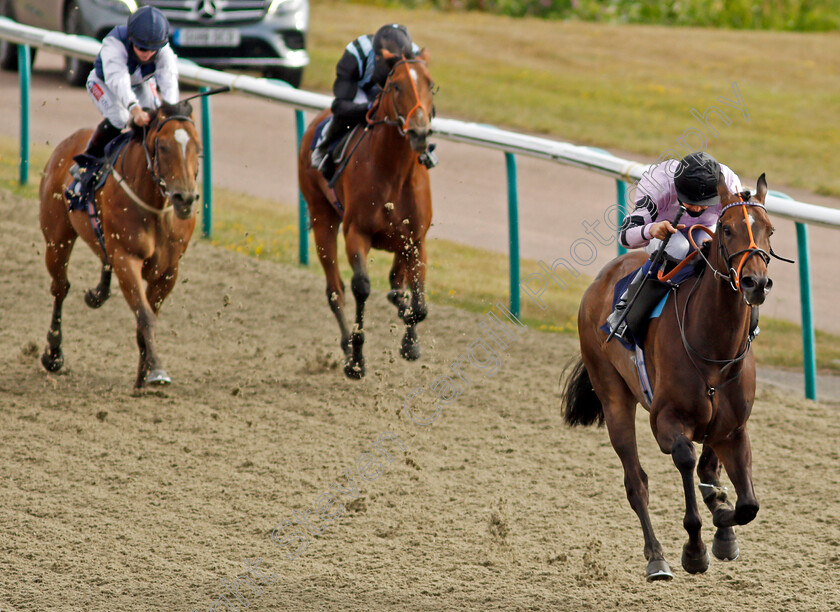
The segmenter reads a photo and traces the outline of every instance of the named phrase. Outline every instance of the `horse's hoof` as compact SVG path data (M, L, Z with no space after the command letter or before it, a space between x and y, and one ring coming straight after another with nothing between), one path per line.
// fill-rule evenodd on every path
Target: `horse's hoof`
M161 369L157 369L151 371L146 378L146 384L156 386L162 386L167 385L171 383L171 379L165 371Z
M59 348L54 351L50 351L48 347L41 356L41 363L46 370L53 373L58 371L63 367L64 361L63 351Z
M401 342L400 356L409 361L414 361L420 358L421 352L421 346L417 338L417 334L415 328L408 328Z
M668 563L663 559L654 559L649 562L646 571L646 578L648 582L660 580L672 580L674 576Z
M102 295L95 290L90 290L90 289L85 292L84 297L85 302L90 308L95 309L101 307L107 300L110 296L110 292Z
M730 527L725 529L719 529L716 533L713 541L712 552L717 559L724 561L733 561L737 559L740 552L734 532Z
M347 377L351 379L358 380L365 376L365 367L363 361L356 363L349 361L344 365L344 372Z
M698 557L689 554L687 554L687 544L683 549L681 561L682 567L689 573L694 574L706 572L709 567L711 562L711 558L707 548L705 548L702 554Z

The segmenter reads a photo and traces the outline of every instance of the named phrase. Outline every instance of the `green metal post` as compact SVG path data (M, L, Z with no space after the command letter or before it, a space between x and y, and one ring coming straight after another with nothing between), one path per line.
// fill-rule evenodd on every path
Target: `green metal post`
M306 202L302 194L299 189L299 263L302 265L308 265L308 228L309 222ZM300 145L303 135L305 127L305 122L303 110L296 110L295 113L297 133L297 151L300 152Z
M626 214L626 183L622 180L616 180L617 192L617 227L620 228L624 221ZM627 249L621 245L617 238L618 252L619 256L627 253Z
M207 238L211 238L212 228L212 153L210 99L208 95L201 98L202 118L202 138L204 154L203 161L203 203L202 226L202 237ZM207 93L211 88L202 86L200 89L201 93Z
M815 333L812 318L812 310L810 284L809 256L807 224L796 222L800 292L802 327L803 349L803 362L805 382L805 395L807 399L816 400L816 372Z
M520 316L520 268L517 185L516 163L514 154L506 152L505 154L507 173L508 199L509 242L510 292L510 310L516 317Z
M20 131L20 158L19 179L20 185L28 184L30 143L30 93L31 59L30 46L22 44L18 46L18 65L20 85L20 101L21 107L20 116L21 120Z

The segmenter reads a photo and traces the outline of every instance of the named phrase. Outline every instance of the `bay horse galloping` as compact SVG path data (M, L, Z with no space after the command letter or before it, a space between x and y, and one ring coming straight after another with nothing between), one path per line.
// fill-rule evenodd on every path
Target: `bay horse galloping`
M383 50L390 67L388 79L369 112L365 129L353 132L347 145L349 161L331 189L321 173L311 165L310 149L316 127L331 111L324 110L309 124L301 142L298 170L300 188L307 202L319 258L326 275L326 292L330 307L338 322L341 334L340 345L345 355L344 372L350 378L361 378L366 374L363 352L365 302L371 291L367 267L368 250L375 248L394 253L388 298L398 309L398 315L406 325L400 352L406 360L417 360L421 354L415 326L428 315L424 292L426 255L425 235L431 223L432 211L428 169L418 162L418 155L426 150L433 112L433 83L426 63L429 53L424 49L416 58L398 57ZM351 287L356 303L355 324L350 332L345 319L345 293L337 262L337 233L342 222L347 256L353 272Z
M72 178L68 170L75 155L84 151L91 130L79 130L58 145L47 163L40 186L40 224L46 243L46 265L52 279L51 292L54 298L53 313L42 362L47 371L56 372L63 366L62 337L62 305L70 286L67 273L69 258L76 239L81 236L103 263L99 285L85 294L85 302L95 309L110 296L111 270L116 273L121 290L137 320L137 339L140 355L135 387L140 388L148 384L165 384L171 381L161 364L156 346L155 331L158 310L176 283L179 262L187 247L195 226L194 208L199 196L196 182L202 145L192 119L192 107L187 101L175 105L163 104L152 117L151 123L128 143L112 163L113 170L95 197L102 231L99 237L87 211L69 210L64 192Z
M642 346L654 397L648 406L632 354L617 341L606 343L607 334L600 329L611 310L615 283L644 263L644 253L631 253L615 259L603 269L584 294L580 305L578 323L582 357L566 382L563 396L565 421L571 425L606 424L610 440L624 467L626 494L642 525L648 580L669 579L673 576L654 533L648 510L647 476L640 465L635 434L635 411L638 402L649 411L651 429L662 453L670 454L682 478L686 506L683 524L689 535L681 556L684 569L692 574L706 571L711 559L701 536L701 521L695 497L693 471L696 466L701 493L717 527L712 551L718 559L733 560L740 554L733 527L751 522L759 508L752 482L750 441L746 425L753 405L756 383L754 358L750 345L751 310L763 303L772 286L767 267L772 251L769 240L774 230L763 205L768 187L762 174L755 193L730 194L722 182L718 186L722 210L708 252L702 272L671 291L660 317L652 320ZM721 463L735 488L738 502L733 507L719 481ZM704 445L698 463L694 442Z

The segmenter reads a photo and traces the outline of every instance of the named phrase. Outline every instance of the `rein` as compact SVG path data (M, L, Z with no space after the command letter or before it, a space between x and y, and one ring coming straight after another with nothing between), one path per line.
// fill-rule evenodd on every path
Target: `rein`
M413 114L419 109L423 108L415 82L411 77L408 64L417 63L425 63L420 59L409 59L403 58L394 64L389 74L383 89L379 94L371 107L368 111L365 118L369 128L379 124L385 124L397 127L401 136L406 137L408 129L408 122ZM409 73L409 78L416 103L408 112L404 118L398 113L396 119L392 119L387 116L384 119L376 120L374 116L380 105L382 96L387 93L394 93L394 89L391 84L392 78L396 74L397 68L402 65L405 66L406 72ZM396 99L393 105L396 110Z
M143 135L142 144L147 163L147 169L150 173L153 181L157 186L160 194L164 199L164 204L163 208L157 208L146 203L129 187L124 178L116 169L116 161L110 166L110 170L113 174L118 184L127 196L140 208L150 213L160 216L173 209L173 204L165 205L170 201L166 188L166 184L159 171L159 144L158 137L161 129L168 122L174 120L194 123L190 117L181 115L173 115L160 122L156 129L154 140L154 155L152 156L146 144L147 130L146 126L143 127ZM124 171L125 156L122 157L122 165Z

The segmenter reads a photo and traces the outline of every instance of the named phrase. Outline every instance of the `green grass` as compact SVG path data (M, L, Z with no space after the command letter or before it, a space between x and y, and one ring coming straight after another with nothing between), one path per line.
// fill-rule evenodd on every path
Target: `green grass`
M683 156L686 152L677 142L686 131L702 127L689 111L703 112L714 105L726 113L730 125L716 117L710 120L717 137L706 131L707 150L750 182L765 171L771 188L792 187L840 197L840 180L835 156L840 144L840 40L836 34L719 30L699 28L604 24L501 17L478 13L443 12L430 9L385 8L354 3L314 0L311 6L310 65L304 76L304 88L330 93L336 65L345 45L359 34L373 32L383 23L395 21L407 24L415 41L431 50L430 70L441 89L435 103L439 115L492 124L572 142L626 152L634 160L652 162L671 149ZM750 118L717 100L721 97L733 100L732 82L736 82ZM702 148L700 140L691 140L688 148Z

